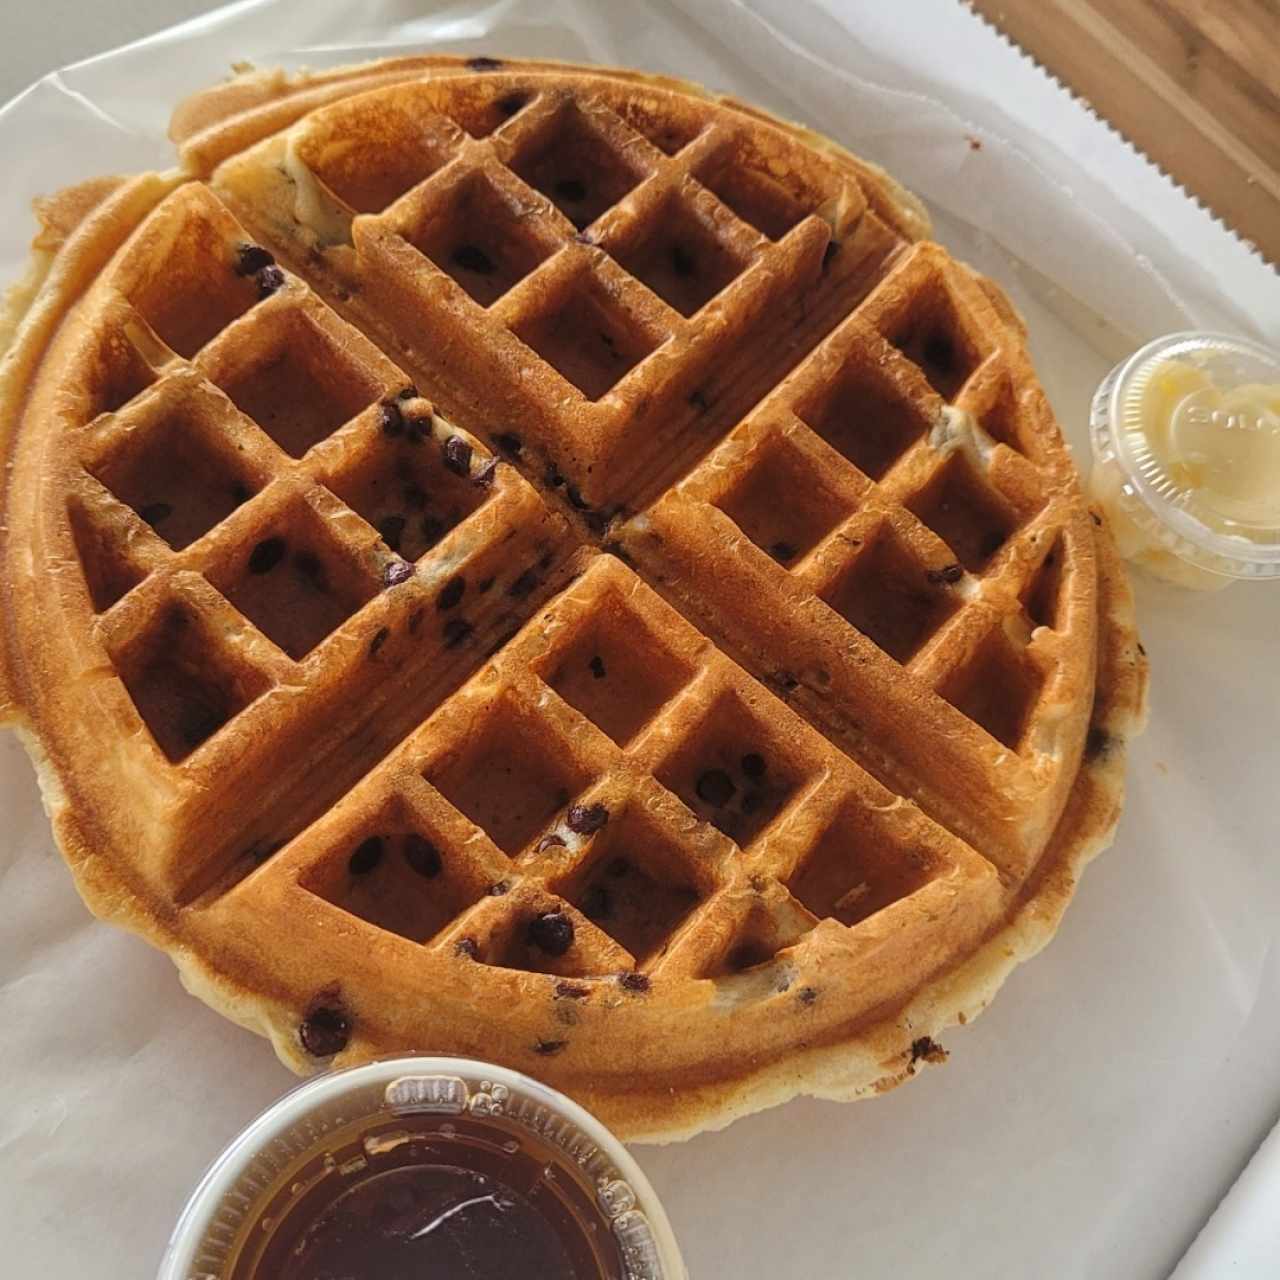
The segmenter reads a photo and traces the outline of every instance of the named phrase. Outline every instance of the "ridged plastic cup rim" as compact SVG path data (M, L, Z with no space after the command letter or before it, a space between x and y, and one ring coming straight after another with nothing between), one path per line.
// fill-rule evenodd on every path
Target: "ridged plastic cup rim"
M1091 416L1091 443L1095 464L1118 466L1122 479L1121 495L1126 515L1162 547L1195 566L1230 578L1280 578L1280 527L1262 528L1269 541L1220 532L1208 526L1193 513L1169 500L1168 491L1178 487L1152 456L1140 460L1132 447L1142 432L1125 429L1125 410L1134 381L1160 360L1209 348L1256 362L1262 371L1254 381L1270 377L1280 383L1280 356L1261 343L1223 333L1199 331L1188 331L1162 336L1145 345L1106 376L1094 397Z
M217 1157L197 1185L177 1221L160 1264L156 1280L191 1280L207 1237L249 1164L274 1141L325 1105L393 1082L401 1077L423 1075L458 1076L503 1086L533 1099L570 1124L598 1146L636 1195L636 1204L648 1220L661 1262L663 1280L687 1280L687 1273L665 1211L649 1181L621 1141L587 1110L557 1091L517 1071L473 1059L409 1055L385 1059L323 1074L296 1086L252 1120Z

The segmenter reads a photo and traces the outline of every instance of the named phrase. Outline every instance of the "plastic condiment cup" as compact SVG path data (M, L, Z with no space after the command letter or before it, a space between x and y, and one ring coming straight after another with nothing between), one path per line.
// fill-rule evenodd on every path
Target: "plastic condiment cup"
M292 1090L253 1121L212 1164L183 1210L159 1267L158 1280L222 1280L247 1229L260 1221L270 1197L269 1190L296 1162L325 1149L326 1136L367 1122L370 1127L406 1115L488 1117L514 1127L576 1168L596 1190L597 1202L618 1243L629 1280L688 1280L665 1210L642 1172L619 1139L582 1107L556 1091L518 1072L470 1059L405 1055L319 1076Z
M1121 554L1157 576L1184 587L1218 589L1235 580L1280 578L1280 356L1255 342L1222 334L1186 331L1152 341L1110 372L1096 391L1091 413L1091 439L1094 463L1089 485L1094 497L1107 510Z

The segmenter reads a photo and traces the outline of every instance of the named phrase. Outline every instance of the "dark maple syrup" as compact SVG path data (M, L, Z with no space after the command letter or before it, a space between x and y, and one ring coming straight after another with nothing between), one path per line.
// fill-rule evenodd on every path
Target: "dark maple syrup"
M471 1280L626 1280L628 1272L620 1245L592 1183L562 1151L504 1116L402 1114L334 1129L318 1150L287 1171L269 1189L233 1251L228 1280L414 1280L434 1276Z

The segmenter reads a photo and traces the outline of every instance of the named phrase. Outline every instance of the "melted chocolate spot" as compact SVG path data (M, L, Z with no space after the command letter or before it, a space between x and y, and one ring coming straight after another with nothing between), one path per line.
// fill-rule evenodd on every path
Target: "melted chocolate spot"
M577 804L570 807L567 817L567 824L571 830L578 834L586 835L595 833L606 825L609 819L608 809L602 804L585 805Z
M384 839L376 835L367 838L357 847L348 860L348 872L354 876L361 876L371 873L381 862L384 852Z
M248 570L254 574L265 574L276 568L282 562L287 550L287 545L284 539L274 535L258 543L251 552L248 561Z
M720 769L713 768L702 773L696 781L695 788L697 796L706 803L718 808L728 804L736 793L737 788L727 773Z
M403 560L394 560L387 564L384 570L384 582L387 587L393 587L411 579L414 573L413 566ZM416 630L412 625L410 630Z
M465 477L469 475L472 452L472 446L458 435L452 435L447 438L442 446L444 463L448 469L461 476Z
M561 956L568 952L574 943L575 932L572 920L562 912L546 912L531 920L527 929L527 941L552 956Z
M447 611L455 607L461 602L466 590L466 579L462 575L458 575L449 580L439 594L436 601L437 611Z
M327 996L311 1006L299 1028L299 1037L304 1049L313 1057L324 1058L332 1057L343 1050L349 1042L351 1029L351 1019L343 1007L333 998Z
M237 246L236 273L241 276L252 276L264 269L275 264L274 256L264 247L251 243L242 243Z
M405 837L403 849L405 860L413 871L424 878L431 879L438 875L442 868L442 859L439 851L433 843L416 833L410 833Z

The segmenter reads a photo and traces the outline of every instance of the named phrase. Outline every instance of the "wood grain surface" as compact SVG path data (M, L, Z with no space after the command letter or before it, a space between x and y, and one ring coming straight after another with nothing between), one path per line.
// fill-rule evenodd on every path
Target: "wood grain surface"
M1280 0L970 0L971 6L1011 38L1242 237L1251 242L1274 264L1280 263Z

